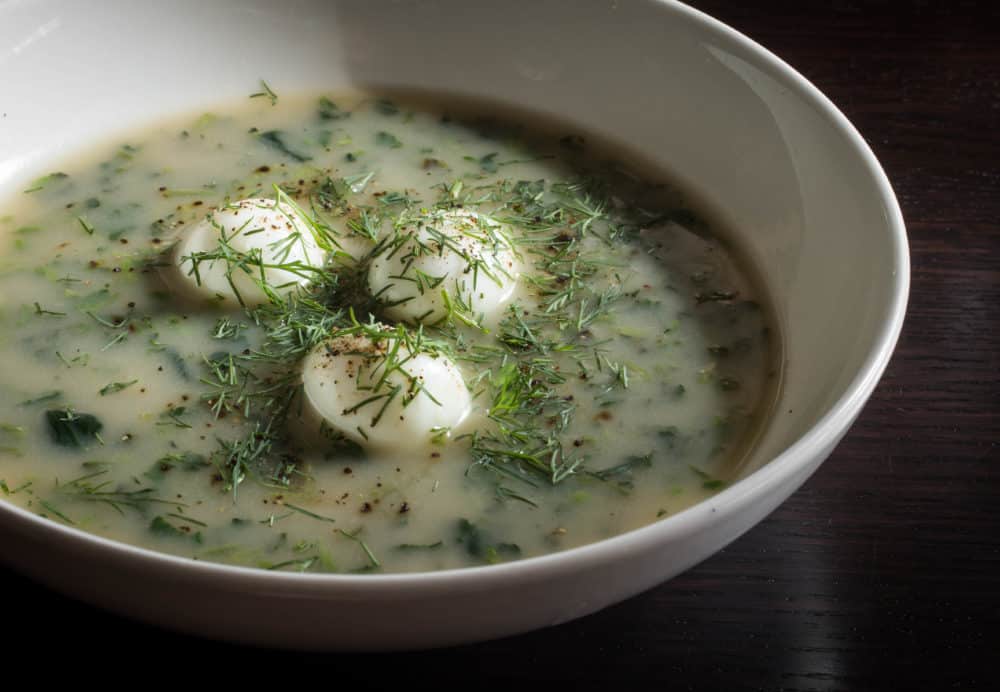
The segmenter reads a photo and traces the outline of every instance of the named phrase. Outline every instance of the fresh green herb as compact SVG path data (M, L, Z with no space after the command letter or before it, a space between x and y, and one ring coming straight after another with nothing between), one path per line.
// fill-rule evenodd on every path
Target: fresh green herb
M511 489L501 485L496 486L496 496L502 501L510 499L516 500L535 508L540 507L537 503L529 498Z
M77 220L85 232L89 235L94 235L95 229L83 216L78 216Z
M521 554L521 548L515 543L499 543L494 546L488 546L484 557L489 564L496 564L505 560L519 557Z
M629 490L633 487L634 483L633 479L634 471L639 468L648 468L652 466L652 453L644 455L627 457L625 461L615 466L596 471L590 472L590 475L602 481L613 481L622 489Z
M38 397L22 401L18 405L22 407L30 406L39 403L51 401L60 398L64 393L60 390L52 390L41 393Z
M69 177L68 174L61 172L54 172L41 177L31 182L28 188L23 191L26 193L31 193L39 191L43 189L54 181L63 180Z
M172 425L179 428L186 429L192 428L192 425L183 420L182 417L187 411L187 407L183 406L176 406L165 411L160 414L160 420L156 424L160 426L167 425Z
M309 570L312 566L320 561L320 556L311 556L311 557L299 559L294 559L272 564L264 565L264 568L268 570L279 570L292 566L297 567L299 572L304 572Z
M206 190L202 189L186 188L171 188L167 189L161 189L160 193L164 198L185 197L195 197L205 195Z
M456 541L463 546L469 556L493 563L500 561L503 555L514 557L520 555L520 548L517 544L501 542L495 542L478 527L467 519L461 518L456 525Z
M709 490L717 490L723 488L728 484L724 481L713 477L704 471L694 466L689 465L689 469L702 480L702 488Z
M50 503L44 500L39 500L39 504L45 509L52 514L66 523L72 525L76 523Z
M359 193L363 192L365 188L374 177L374 172L368 172L349 176L345 176L342 180L343 182L350 191L354 193Z
M80 449L86 446L95 440L100 441L100 432L103 428L101 421L91 414L74 412L68 408L47 410L45 415L51 437L54 443L61 446Z
M350 116L350 112L342 110L338 105L328 98L324 96L319 99L318 106L318 114L320 119L325 121L342 119Z
M286 134L278 130L270 130L258 134L258 139L268 145L296 161L300 162L304 162L312 160L311 156L292 149L285 141Z
M127 331L121 331L110 341L106 344L100 349L101 352L105 351L119 343L123 342L127 339L128 333Z
M379 131L376 135L375 140L377 145L392 148L399 148L403 146L401 141L397 137L390 133L385 131Z
M395 550L404 552L430 550L435 550L440 548L444 545L443 541L439 541L429 544L409 544L405 543L394 546Z
M60 312L43 309L38 302L34 302L35 314L42 316L50 316L61 317L67 314L64 312Z
M496 151L483 156L478 159L478 164L483 171L489 173L496 173L498 170L498 165L495 159L499 155Z
M374 107L377 112L383 115L390 116L398 114L400 111L399 107L392 101L387 99L379 99L375 101Z
M155 481L162 480L169 471L176 469L191 472L200 470L211 465L204 455L190 452L166 454L156 461L151 469L145 472L145 476Z
M187 535L184 531L167 521L163 516L158 515L152 519L148 529L154 534L161 536L174 537L182 537Z
M272 106L276 105L278 99L277 95L263 79L261 79L260 83L262 91L251 94L249 98L258 98L262 97L267 98Z
M104 396L121 391L137 383L138 379L125 382L113 382L106 385L98 391L100 395Z
M32 481L27 481L12 489L8 486L5 480L0 480L0 491L9 496L29 489L32 485Z
M239 338L242 332L248 328L246 324L235 322L230 317L222 317L217 320L212 334L212 338L222 340L234 340Z
M124 514L126 508L133 510L141 515L145 515L149 507L157 505L169 505L181 507L183 503L161 499L155 495L155 491L151 488L126 489L120 486L113 486L110 480L95 481L108 473L109 469L103 468L56 487L56 491L62 496L78 501L93 502L109 506L120 514Z
M185 358L174 348L167 346L159 345L156 350L161 351L165 354L169 363L182 378L186 380L191 380L192 376Z
M282 504L287 508L311 518L321 521L332 523L336 523L334 519L317 514L305 509L286 502Z
M336 529L336 532L345 537L359 544L367 558L369 562L369 566L373 569L377 569L381 567L379 560L375 556L367 544L357 536L360 530L353 533L347 532L341 529Z
M197 526L203 527L207 527L208 524L202 521L193 518L183 514L177 513L168 513L164 516L180 520L180 521Z

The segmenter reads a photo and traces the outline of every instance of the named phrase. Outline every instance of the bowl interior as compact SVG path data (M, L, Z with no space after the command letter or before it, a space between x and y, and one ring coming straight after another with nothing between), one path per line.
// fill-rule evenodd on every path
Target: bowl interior
M743 471L748 476L820 426L826 426L825 446L845 431L884 367L902 319L906 288L906 247L894 198L864 143L826 101L780 63L743 38L679 5L651 1L577 3L546 1L510 7L507 3L466 3L461 0L344 2L312 0L142 3L114 0L99 5L45 0L0 5L0 68L5 96L0 119L0 198L29 176L45 172L46 160L118 130L198 108L245 98L263 78L282 92L367 86L431 90L489 99L559 117L639 151L703 198L737 234L736 243L757 267L770 293L783 334L786 373L775 415ZM729 539L750 526L729 529Z

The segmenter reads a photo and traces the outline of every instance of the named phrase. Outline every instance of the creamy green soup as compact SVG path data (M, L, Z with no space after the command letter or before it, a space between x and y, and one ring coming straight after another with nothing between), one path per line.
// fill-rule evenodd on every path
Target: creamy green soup
M26 184L0 208L0 349L0 492L6 501L75 528L180 556L271 569L319 572L418 571L502 562L557 551L606 538L665 518L717 492L733 479L762 426L777 386L777 344L764 297L703 212L656 173L574 131L510 114L432 101L358 94L277 96L269 89L242 104L169 122L53 163L52 173ZM248 198L281 206L322 258L310 267L275 249L268 261L223 239L181 256L185 238ZM320 416L303 393L304 359L341 357L345 353L375 374L364 398ZM417 270L403 256L419 233L432 233L422 253L459 252L462 277ZM435 235L465 222L476 243L503 243L504 269ZM448 393L414 374L407 353L454 366L461 391ZM199 263L262 293L259 300L204 290L191 268ZM414 429L406 417L418 404L432 413L462 405L456 424ZM478 309L486 286L502 286L507 294L492 313ZM429 300L424 314L407 317L397 307ZM373 288L379 270L396 288Z

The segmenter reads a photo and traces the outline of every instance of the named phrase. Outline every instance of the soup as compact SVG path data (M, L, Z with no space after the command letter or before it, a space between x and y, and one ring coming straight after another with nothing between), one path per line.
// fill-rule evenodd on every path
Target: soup
M716 228L684 193L590 137L515 113L423 98L356 94L279 96L266 86L246 103L173 121L59 162L50 174L30 182L0 209L3 374L0 410L0 490L6 500L67 526L186 557L278 570L345 572L434 570L500 562L567 549L622 533L681 511L728 485L761 428L778 385L778 345L764 297Z

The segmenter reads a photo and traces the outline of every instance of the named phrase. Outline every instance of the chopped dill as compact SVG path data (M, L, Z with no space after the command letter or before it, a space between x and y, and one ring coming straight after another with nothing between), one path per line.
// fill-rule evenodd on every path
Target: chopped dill
M360 530L350 533L341 529L336 529L335 531L344 537L349 539L359 544L369 562L369 567L373 569L377 569L381 567L381 564L364 540L358 537Z
M281 505L296 512L317 520L326 522L335 523L335 519L323 516L289 503L285 502Z
M278 96L262 78L260 81L261 91L251 94L248 98L267 98L272 106L276 105L278 101Z
M126 489L119 485L113 485L110 480L100 480L110 471L103 469L82 476L66 483L56 485L56 493L62 497L79 501L99 503L109 506L120 514L125 514L124 509L130 509L143 516L150 506L164 506L183 507L184 503L174 500L168 500L158 497L153 488Z
M38 302L34 302L35 313L36 315L45 316L62 317L68 313L49 310L42 308Z
M99 395L104 396L119 392L137 383L139 379L135 379L125 382L113 382L106 385L99 390Z

